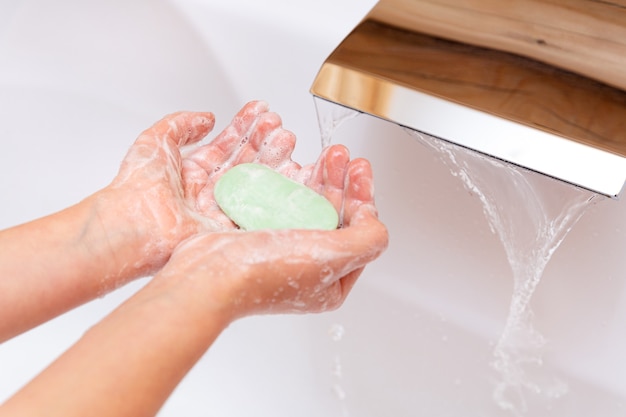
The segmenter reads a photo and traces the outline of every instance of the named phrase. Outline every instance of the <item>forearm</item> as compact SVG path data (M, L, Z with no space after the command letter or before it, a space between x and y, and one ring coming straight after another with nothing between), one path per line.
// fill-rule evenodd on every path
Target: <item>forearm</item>
M62 211L34 221L5 230L0 231L0 318L0 342L31 328L74 307L97 297L139 275L141 271L128 260L138 257L137 237L131 227L123 233L106 231L108 219L103 219L98 209L99 193L77 204Z
M254 314L328 311L341 305L365 265L378 257L388 244L387 230L377 217L371 192L369 165L356 163L347 169L347 186L343 229L329 231L307 230L265 230L249 232L217 232L200 234L179 244L167 263L148 284L92 329L74 346L0 408L0 416L56 415L61 416L150 416L155 414L178 383L230 322L237 318Z
M164 402L183 377L209 347L230 321L229 315L210 309L210 303L203 303L193 281L163 279L158 276L150 283L102 321L91 329L69 350L47 369L0 408L0 415L12 417L38 415L71 417L76 416L154 416Z

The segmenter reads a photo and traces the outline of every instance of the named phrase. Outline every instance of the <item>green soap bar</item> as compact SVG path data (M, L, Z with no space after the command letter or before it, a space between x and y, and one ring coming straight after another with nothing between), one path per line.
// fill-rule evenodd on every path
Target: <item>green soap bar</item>
M225 172L215 185L214 192L216 202L224 212L230 218L241 228L245 230L272 229L318 229L331 230L336 228L339 220L337 212L333 206L328 200L311 189L284 176L263 165L251 163L237 165Z

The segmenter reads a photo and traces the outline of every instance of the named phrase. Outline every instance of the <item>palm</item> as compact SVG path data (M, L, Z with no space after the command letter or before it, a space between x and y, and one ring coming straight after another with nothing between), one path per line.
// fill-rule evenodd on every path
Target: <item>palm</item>
M279 115L269 112L263 112L256 117L245 106L231 124L212 141L185 154L182 160L181 180L187 207L213 222L209 229L217 228L221 230L234 228L233 224L218 207L213 194L215 183L229 168L240 163L257 162L268 166L285 175L292 176L302 168L290 159L295 145L295 136L290 132L282 128Z
M342 303L366 264L377 257L386 248L388 239L385 227L378 221L374 203L372 171L369 163L362 159L349 160L348 150L339 144L324 150L317 163L292 172L330 200L341 213L342 229L330 231L308 230L260 230L243 234L230 232L200 233L177 247L164 271L172 271L174 275L212 277L196 280L210 286L208 291L200 291L203 303L224 308L235 318L251 314L268 313L318 312L336 308ZM214 273L206 269L207 261L213 266ZM240 268L246 271L239 275Z
M295 136L290 132L283 129L280 117L276 114L268 111L267 104L260 102L250 102L236 115L231 124L209 143L192 148L186 147L199 141L209 133L215 122L211 113L176 113L166 117L141 134L124 160L121 169L112 186L123 193L138 221L137 227L146 227L150 235L172 248L190 235L202 231L222 231L234 229L234 225L217 206L213 193L215 183L224 172L236 164L247 162L257 162L267 165L283 174L307 184L322 193L323 170L310 166L302 168L290 159L295 145Z

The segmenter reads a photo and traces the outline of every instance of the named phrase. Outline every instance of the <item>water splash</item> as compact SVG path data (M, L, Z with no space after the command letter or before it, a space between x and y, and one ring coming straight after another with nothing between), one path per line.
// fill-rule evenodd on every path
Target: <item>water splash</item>
M351 109L316 97L314 97L314 101L317 113L319 127L320 129L322 148L325 148L331 144L332 135L341 124L356 117L362 113Z
M342 384L343 370L341 356L338 352L334 358L331 374L333 379L332 391L339 402L341 407L341 417L349 417L349 412L346 400L346 392ZM328 333L330 338L334 343L338 343L343 339L345 332L344 326L336 323L330 326Z
M552 399L565 395L569 389L566 383L546 374L542 366L542 349L546 343L545 338L533 327L530 301L538 285L548 262L565 237L593 201L602 198L591 192L565 184L435 138L429 137L407 129L408 133L438 153L449 167L453 175L461 179L466 188L480 199L491 230L501 239L513 274L514 283L509 312L503 331L494 349L492 366L499 376L494 389L493 397L497 405L517 416L524 415L528 408L528 395L538 395Z

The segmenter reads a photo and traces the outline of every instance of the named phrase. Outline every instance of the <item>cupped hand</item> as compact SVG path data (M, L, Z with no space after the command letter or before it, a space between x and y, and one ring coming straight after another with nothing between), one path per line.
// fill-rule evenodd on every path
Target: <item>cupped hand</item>
M296 172L298 179L327 197L340 213L342 227L331 231L305 230L264 230L248 232L235 231L199 234L182 243L174 252L171 259L154 280L177 282L184 296L201 306L228 316L230 320L253 314L270 313L316 312L337 308L344 300L366 264L378 257L387 248L388 236L385 226L379 221L374 203L372 171L369 162L363 159L349 160L348 151L342 146L332 146L324 151L317 163Z
M256 101L245 105L227 127L209 143L194 147L188 146L198 142L212 130L215 120L212 113L180 112L167 116L142 133L130 149L122 163L119 173L110 186L100 195L99 206L100 217L106 219L104 227L108 234L128 233L141 249L142 259L136 261L143 263L138 274L145 274L157 270L166 262L174 247L186 238L198 232L231 230L236 227L219 209L213 197L213 188L216 181L230 166L245 162L258 162L269 166L284 174L300 170L300 166L290 160L296 139L292 133L282 128L281 118L275 113L270 112L267 103Z

